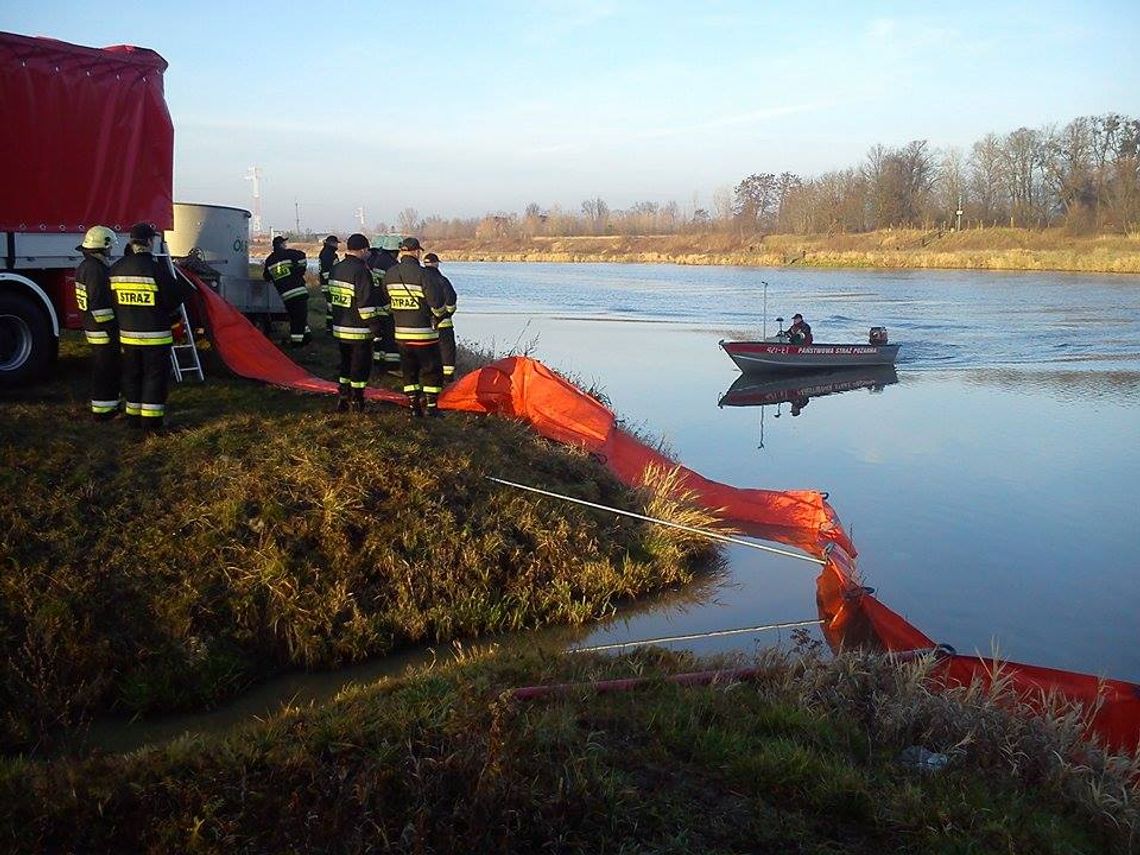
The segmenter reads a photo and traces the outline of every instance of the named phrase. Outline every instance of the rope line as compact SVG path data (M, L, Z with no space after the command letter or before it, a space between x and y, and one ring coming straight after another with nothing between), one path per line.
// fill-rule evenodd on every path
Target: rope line
M825 560L804 554L767 546L717 532L693 527L616 508L510 481L487 475L487 479L500 484L585 506L658 524L696 534L709 538L795 559L806 561L822 566L827 565Z
M568 653L595 652L613 649L666 642L691 640L754 632L821 624L825 622L821 619L769 624L742 628L723 630L716 630L702 633L662 637L617 643L567 649Z

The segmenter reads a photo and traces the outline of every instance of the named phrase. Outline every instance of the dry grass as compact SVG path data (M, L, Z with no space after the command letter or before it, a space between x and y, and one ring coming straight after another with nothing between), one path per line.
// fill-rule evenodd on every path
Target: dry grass
M995 270L1050 270L1084 272L1140 273L1140 235L1074 235L1059 229L1043 230L991 228L938 233L919 230L891 230L857 234L809 235L805 236L723 233L688 235L513 238L492 241L459 239L437 241L432 248L453 260L489 261L614 262L774 266L796 265L830 267L978 269Z
M1008 699L978 691L933 695L926 688L927 662L900 667L887 658L849 653L830 661L766 653L754 662L696 660L689 654L647 650L624 657L524 655L504 656L493 650L472 650L455 661L346 691L331 703L285 711L218 740L194 736L136 754L44 763L0 761L0 841L21 851L369 851L376 848L404 852L900 852L1125 853L1134 850L1137 830L1135 760L1106 757L1077 738L1078 724L1066 716L1030 721L1007 709ZM636 692L597 695L587 690L525 703L511 698L507 688L538 682L585 681L630 676L651 678ZM673 673L742 663L758 669L754 681L685 688L655 679ZM899 763L900 752L915 744L950 755L942 772L924 773Z
M404 647L559 623L578 624L610 614L621 601L686 584L709 557L707 544L658 537L652 526L498 488L485 475L504 476L641 513L650 499L628 490L587 455L552 445L516 422L456 414L429 425L412 422L401 408L384 407L361 419L333 414L326 399L301 396L211 374L209 384L176 387L169 406L179 430L142 441L123 424L92 425L84 413L85 367L78 344L67 341L57 382L5 404L0 449L0 486L10 498L0 511L0 745L29 747L58 741L93 711L114 707L134 711L205 707L275 670L292 667L332 667ZM319 346L305 356L320 361Z

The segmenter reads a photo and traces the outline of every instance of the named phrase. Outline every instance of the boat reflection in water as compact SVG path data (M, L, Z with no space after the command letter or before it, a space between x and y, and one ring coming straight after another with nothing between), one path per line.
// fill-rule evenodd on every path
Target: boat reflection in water
M812 398L860 389L876 390L899 381L894 366L864 366L802 373L786 373L763 375L741 375L718 400L718 406L745 407L787 403L791 404L791 415L796 417Z

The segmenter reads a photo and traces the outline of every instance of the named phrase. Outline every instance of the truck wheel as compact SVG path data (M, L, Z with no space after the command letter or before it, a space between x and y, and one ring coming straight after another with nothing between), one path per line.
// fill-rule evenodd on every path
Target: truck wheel
M58 345L49 320L42 309L30 298L21 294L0 292L0 387L12 387L38 379L44 375L55 357Z

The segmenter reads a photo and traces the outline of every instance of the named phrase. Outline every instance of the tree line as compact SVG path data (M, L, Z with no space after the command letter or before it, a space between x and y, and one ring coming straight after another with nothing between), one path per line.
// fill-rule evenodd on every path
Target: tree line
M695 198L684 208L676 202L639 202L625 209L613 209L600 197L585 199L576 211L530 203L522 213L498 212L470 218L421 217L413 207L403 210L394 224L377 224L377 230L419 234L429 238L516 238L541 236L672 234L717 232L810 234L862 232L890 228L959 229L1004 226L1031 228L1063 227L1075 233L1108 232L1130 233L1140 228L1140 120L1112 113L1034 129L1023 127L1003 135L988 133L967 151L954 147L935 149L924 139L897 147L874 145L859 164L807 178L791 173L756 172L714 192L710 206Z

